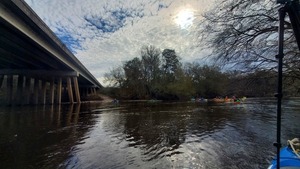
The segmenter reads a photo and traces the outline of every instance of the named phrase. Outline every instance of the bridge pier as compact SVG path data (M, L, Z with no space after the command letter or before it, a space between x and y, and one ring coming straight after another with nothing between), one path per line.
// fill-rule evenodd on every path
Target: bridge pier
M0 75L0 89L2 85L3 84L4 76L5 75Z
M10 105L12 104L13 98L13 77L12 75L8 75L7 78L7 91L6 96L7 104Z
M61 100L62 88L62 78L60 77L58 78L57 91L57 104L61 104Z
M54 78L51 78L50 85L50 90L49 93L50 91L49 96L50 101L49 102L50 104L54 104Z
M77 104L78 103L82 102L81 101L80 97L80 93L79 88L78 81L77 77L73 77L74 88L76 97Z
M44 79L42 82L42 89L41 87L42 91L41 93L42 95L41 100L43 105L47 104L46 103L46 97L47 87L46 89L47 85L47 83Z
M0 69L0 100L6 101L6 105L15 105L38 104L62 104L62 89L63 83L67 85L66 88L69 97L68 97L70 104L81 103L81 99L79 86L77 77L78 73L74 72L62 73L50 76L41 75L33 73L34 72L29 73L26 71L19 71L15 70L9 71Z
M89 92L89 88L85 87L81 89L83 97L87 97Z
M67 77L67 89L70 103L73 104L74 102L72 89L71 78L69 77Z
M17 87L17 91L16 96L20 96L21 97L16 97L16 100L17 104L22 104L23 92L23 86L24 80L24 76L20 75L18 76Z
M25 88L24 99L23 103L25 104L29 104L30 102L30 97L31 91L30 93L31 87L30 86L31 82L31 78L30 77L26 77L25 84Z
M92 90L92 94L96 94L96 90L93 86Z
M39 88L39 80L38 79L34 79L33 90L34 88L33 93L33 104L38 104L38 100Z

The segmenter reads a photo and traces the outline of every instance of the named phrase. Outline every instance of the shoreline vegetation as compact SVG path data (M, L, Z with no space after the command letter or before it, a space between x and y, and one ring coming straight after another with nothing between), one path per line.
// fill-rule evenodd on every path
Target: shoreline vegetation
M224 97L226 98L215 98L205 99L199 100L201 99L196 99L192 98L188 100L166 100L148 99L125 99L119 100L117 101L129 103L130 102L152 103L165 102L180 102L184 101L189 102L196 102L203 103L208 102L213 103L211 102L218 103L233 103L235 102L234 99ZM114 99L109 96L102 94L97 94L93 96L90 97L94 99L82 101L84 102L81 103L114 103ZM276 100L276 97L272 97L266 96L268 97L244 97L238 98L238 101L242 102L246 102L247 99L259 99ZM287 96L282 98L285 100L296 100L300 99L300 97L289 97Z
M234 96L239 97L272 97L276 91L277 81L277 72L273 69L263 70L265 69L242 70L225 68L221 66L211 65L207 65L199 62L187 63L182 63L180 58L174 49L164 49L162 52L160 49L150 45L141 47L141 56L124 62L122 65L114 68L109 72L105 74L105 82L110 86L102 89L101 93L108 95L119 100L161 100L174 101L189 100L192 98L202 98L209 99L228 96L230 98ZM283 93L285 97L300 96L300 79L293 76L285 76L283 83L284 89Z

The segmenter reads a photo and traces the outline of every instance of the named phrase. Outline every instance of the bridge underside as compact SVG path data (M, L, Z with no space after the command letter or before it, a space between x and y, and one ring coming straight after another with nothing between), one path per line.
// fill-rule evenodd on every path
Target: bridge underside
M67 101L71 103L81 102L81 98L91 93L95 93L95 89L103 87L101 85L54 34L23 1L11 0L2 0L0 4L0 81L0 97L5 100L7 104L37 104L56 103L61 104L64 92L68 93L68 97Z

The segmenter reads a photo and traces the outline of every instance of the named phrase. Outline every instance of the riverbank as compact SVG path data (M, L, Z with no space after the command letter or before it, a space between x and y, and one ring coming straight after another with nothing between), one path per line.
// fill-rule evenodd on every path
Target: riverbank
M84 98L83 99L82 103L98 103L100 102L105 103L112 102L113 100L112 98L106 95L101 94L97 93L97 94L90 95Z

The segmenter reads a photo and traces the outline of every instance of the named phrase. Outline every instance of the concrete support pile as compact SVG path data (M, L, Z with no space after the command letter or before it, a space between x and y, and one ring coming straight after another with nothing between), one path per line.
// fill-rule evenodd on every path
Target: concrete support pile
M39 104L62 104L62 90L63 84L68 84L66 89L68 93L69 103L73 104L76 103L81 103L81 100L77 76L77 73L74 74L75 76L45 77L30 75L22 75L8 74L0 71L0 87L2 95L1 94L2 100L6 101L6 105L16 105Z

